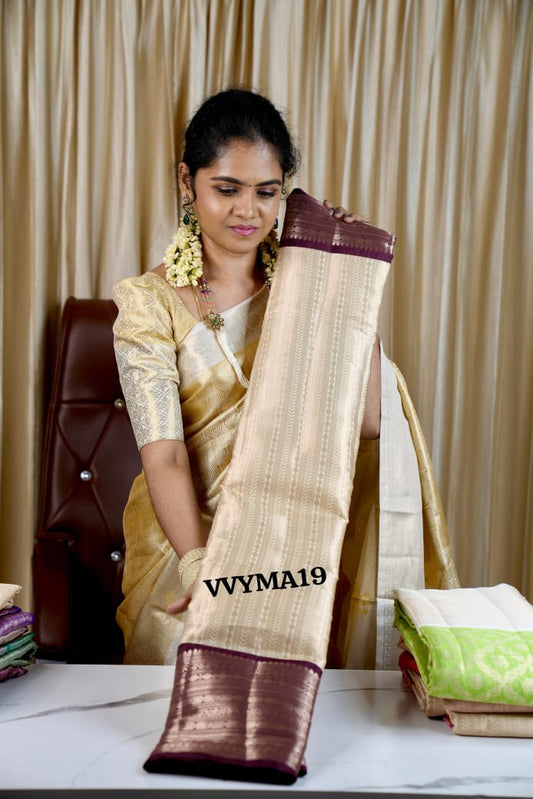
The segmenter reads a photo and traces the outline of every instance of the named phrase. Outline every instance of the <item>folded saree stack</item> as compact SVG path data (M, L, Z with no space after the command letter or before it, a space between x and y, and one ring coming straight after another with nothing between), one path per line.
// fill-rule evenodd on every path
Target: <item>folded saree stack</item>
M0 583L0 681L20 676L27 672L27 668L32 662L37 647L33 640L34 635L30 628L34 620L33 614L22 610L19 606L14 604L14 599L17 593L21 590L21 586Z
M406 650L400 655L399 662L405 681L415 695L421 708L428 717L443 718L456 734L498 737L533 737L533 607L513 586L502 584L490 587L445 590L396 590L395 625L401 635L401 645Z
M232 456L187 616L178 654L173 693L164 733L144 767L148 770L203 774L207 776L289 784L305 773L304 754L318 686L325 662L344 532L347 524L366 391L384 282L392 256L394 237L365 223L347 224L334 218L321 204L298 189L289 196L276 272Z

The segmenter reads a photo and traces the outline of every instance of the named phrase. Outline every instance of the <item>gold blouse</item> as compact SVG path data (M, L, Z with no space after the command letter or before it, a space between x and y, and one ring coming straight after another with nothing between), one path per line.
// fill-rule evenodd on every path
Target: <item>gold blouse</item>
M202 512L209 517L213 515L221 481L230 459L241 409L246 393L245 383L251 372L269 293L265 287L251 297L223 312L225 345L234 355L235 366L228 359L213 331L194 318L173 288L160 276L153 272L119 281L113 295L119 311L114 327L115 349L121 383L138 447L157 440L182 440L186 442L194 483Z
M206 375L226 360L213 332L194 318L172 287L161 277L153 272L126 279L116 284L112 295L120 311L114 325L115 349L121 383L139 449L149 442L167 439L186 440L205 420L196 418L192 408L198 400L199 382L203 391L214 392L217 381L206 379ZM245 373L249 376L253 359L244 353L250 344L258 340L268 293L263 287L257 294L224 312L228 344ZM225 385L218 397L221 412L231 400ZM224 365L225 382L235 383L236 375ZM240 395L246 392L237 390Z

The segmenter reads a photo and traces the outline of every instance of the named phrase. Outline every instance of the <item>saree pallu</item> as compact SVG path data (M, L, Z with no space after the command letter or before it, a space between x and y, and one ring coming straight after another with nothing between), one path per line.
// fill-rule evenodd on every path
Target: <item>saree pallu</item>
M221 492L206 552L194 590L179 651L170 710L162 738L145 765L146 770L194 773L289 784L304 772L303 757L321 672L324 668L342 546L349 515L356 459L381 297L393 249L393 236L366 224L339 222L319 203L298 190L289 197L276 274L231 461Z

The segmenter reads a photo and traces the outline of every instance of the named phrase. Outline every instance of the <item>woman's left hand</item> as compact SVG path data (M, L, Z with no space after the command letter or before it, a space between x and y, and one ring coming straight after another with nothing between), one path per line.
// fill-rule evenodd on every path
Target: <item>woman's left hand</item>
M333 214L331 215L338 219L342 219L344 222L351 223L356 221L363 222L367 222L364 217L348 211L341 206L334 206L330 201L326 199L323 204Z

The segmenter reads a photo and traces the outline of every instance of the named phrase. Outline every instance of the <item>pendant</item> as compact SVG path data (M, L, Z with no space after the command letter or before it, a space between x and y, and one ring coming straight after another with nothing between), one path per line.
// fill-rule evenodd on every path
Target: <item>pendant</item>
M224 325L224 320L222 316L218 313L214 311L210 311L206 317L205 316L205 321L207 325L216 331L220 330Z

